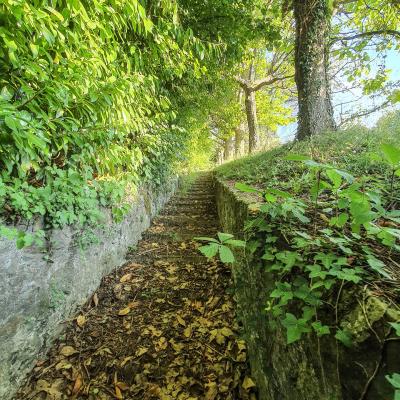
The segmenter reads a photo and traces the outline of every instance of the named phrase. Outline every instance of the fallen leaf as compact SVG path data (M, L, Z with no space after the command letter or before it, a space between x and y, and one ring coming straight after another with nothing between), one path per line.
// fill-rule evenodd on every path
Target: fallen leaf
M115 387L115 395L117 399L122 400L123 398L123 397L122 393L120 389L116 384Z
M84 315L79 315L76 320L78 326L82 328L84 325L86 321L86 319Z
M68 357L73 355L79 352L71 346L65 346L61 349L60 353L65 356Z
M130 281L132 277L132 275L133 274L129 273L124 275L120 278L120 282L122 283Z
M56 370L69 369L73 368L72 367L72 364L69 363L64 360L62 361L61 361L57 364L56 365Z
M149 324L148 329L151 333L152 335L157 337L161 337L162 333L162 331L158 329L151 325L150 326Z
M72 390L72 394L78 394L82 386L82 379L80 375L78 375L75 381L74 386Z
M118 313L119 316L124 316L130 313L131 309L129 306L125 308L120 310Z
M166 338L164 337L162 337L155 343L156 351L164 350L168 347L168 343Z
M125 358L121 363L121 367L124 367L128 361L129 362L132 358L133 360L133 356L129 356Z
M184 319L179 315L177 315L176 318L179 324L183 326L186 326L186 323Z
M117 387L123 391L129 390L130 386L127 384L123 382L118 381L116 384Z
M233 331L229 328L227 327L223 327L225 328L220 329L220 333L224 336L226 337L230 337L234 336L234 335Z
M207 387L207 391L205 395L205 399L208 400L214 400L218 394L218 388L216 382L211 382L204 385Z
M38 380L35 388L35 392L38 393L43 391L50 395L46 398L53 400L61 400L62 396L62 393L60 389L62 384L63 384L63 379L56 379L55 381L50 384L50 383L45 380Z
M176 343L174 340L170 340L170 342L172 346L176 353L181 353L184 347L185 347L184 345L180 343Z
M98 306L99 302L98 296L97 293L95 293L92 298L93 302L96 308Z
M187 327L186 327L184 331L185 338L186 337L188 338L191 337L192 333L192 329L191 325Z
M252 388L256 387L256 385L252 379L250 377L246 376L244 379L242 386L245 390L248 390Z
M225 336L222 334L220 329L215 329L210 331L210 337L209 342L211 343L214 339L219 345L223 345L225 342Z
M139 357L148 352L148 348L142 347L141 347L136 351L135 355L138 357Z

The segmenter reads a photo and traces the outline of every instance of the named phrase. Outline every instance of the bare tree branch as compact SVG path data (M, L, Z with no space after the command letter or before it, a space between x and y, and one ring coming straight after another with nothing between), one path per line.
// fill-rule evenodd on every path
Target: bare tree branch
M349 117L350 118L344 119L339 123L339 127L343 126L345 124L354 120L358 118L361 118L369 115L373 113L381 110L389 106L391 102L392 101L388 100L381 104L372 108L359 113L354 114Z
M281 81L292 78L295 76L293 75L287 75L289 76L277 77L271 79L269 78L265 78L257 80L253 82L243 79L239 77L235 77L235 80L241 85L243 89L249 92L254 92L259 90L265 86L268 86L273 84L276 82Z
M349 41L361 38L371 37L381 35L386 35L393 36L399 38L400 38L400 31L392 30L386 30L382 29L384 30L380 30L370 31L364 32L353 35L347 36L339 36L335 38L332 39L331 44L335 43L339 41Z

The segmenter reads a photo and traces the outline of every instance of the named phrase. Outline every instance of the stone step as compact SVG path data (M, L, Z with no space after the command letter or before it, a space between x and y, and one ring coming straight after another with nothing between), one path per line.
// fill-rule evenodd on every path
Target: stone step
M203 201L207 200L209 201L213 201L215 200L215 196L214 195L206 194L200 194L202 195L196 194L188 194L184 195L178 195L174 196L172 200L189 200L194 201L192 200Z
M160 215L154 219L154 224L162 224L166 227L173 226L181 226L183 230L186 229L190 229L190 226L196 225L200 225L204 227L210 228L216 226L216 220L214 216L209 217L206 215L199 215L195 216L185 215Z
M195 241L194 237L202 237L200 236L209 237L215 237L217 230L210 232L210 230L199 231L199 233L194 234L190 232L189 233L173 232L169 231L164 233L152 233L150 232L143 236L143 240L154 242L177 244L182 242L186 242Z
M175 209L177 208L164 209L160 216L176 216L188 214L196 218L199 217L206 215L211 219L214 219L218 217L217 213L213 209L208 207L206 208L200 208L193 206L189 206L185 209Z

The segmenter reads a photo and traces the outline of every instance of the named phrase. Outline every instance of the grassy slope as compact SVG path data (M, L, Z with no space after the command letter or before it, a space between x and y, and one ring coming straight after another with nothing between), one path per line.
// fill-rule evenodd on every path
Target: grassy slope
M391 171L383 160L383 156L380 151L380 144L385 143L400 144L400 115L383 122L380 127L370 130L363 128L359 128L322 135L303 142L290 143L267 152L243 158L220 166L216 171L218 176L225 180L238 181L264 188L271 187L283 189L295 193L300 191L306 169L299 163L283 159L290 154L308 155L313 160L329 164L358 176L371 173L381 178L387 178Z
M400 210L400 177L395 177L392 189L392 170L385 160L381 148L382 143L389 143L399 147L400 143L400 113L384 117L375 129L358 128L322 135L303 142L290 143L270 151L222 165L216 169L217 177L232 184L237 181L262 190L271 189L279 189L290 193L294 199L300 200L307 205L306 214L310 219L310 223L303 224L296 220L289 221L282 219L282 232L286 228L286 234L289 230L289 243L291 247L296 236L291 234L298 229L309 233L313 238L320 237L327 244L326 251L333 251L337 256L354 254L357 262L349 267L360 267L366 274L361 273L363 283L382 280L382 276L368 267L362 247L364 244L370 247L376 256L385 264L393 279L389 285L394 290L392 299L399 300L400 264L399 240L397 240L397 250L382 244L382 241L375 236L367 235L361 227L361 237L354 239L349 222L343 227L332 227L329 223L335 212L335 199L331 191L322 191L318 204L318 212L314 212L315 202L311 200L310 189L315 181L316 172L300 162L286 160L285 157L291 154L298 155L306 155L318 162L325 163L352 174L356 178L356 182L364 182L361 191L377 193L385 210ZM337 247L329 247L329 237L345 238L352 252L345 254ZM380 217L373 223L382 227L388 221ZM399 229L398 217L397 222L389 221L391 228ZM312 254L301 254L313 264ZM331 229L331 234L322 233L324 228ZM342 188L347 188L344 180ZM286 280L284 273L280 279Z

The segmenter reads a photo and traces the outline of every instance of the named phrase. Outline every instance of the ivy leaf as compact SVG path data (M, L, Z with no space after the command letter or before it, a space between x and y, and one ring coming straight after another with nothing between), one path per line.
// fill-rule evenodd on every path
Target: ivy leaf
M264 194L264 196L265 200L272 203L276 202L277 198L272 194L267 192L267 193Z
M211 243L211 244L203 246L200 247L199 250L203 255L210 259L211 258L215 257L218 251L219 245L215 243Z
M324 325L319 321L317 321L312 323L312 326L318 337L320 337L325 335L330 334L330 330L328 326Z
M369 265L371 268L372 269L379 274L389 279L392 279L391 275L386 272L385 269L385 265L383 262L372 255L368 255L367 261Z
M390 323L390 324L395 330L396 335L400 337L400 323Z
M220 241L222 243L226 242L228 240L233 238L234 236L231 234L224 233L218 232L218 234L217 234Z
M290 313L286 313L286 317L282 322L283 326L287 329L287 344L293 343L299 340L303 333L307 333L311 331L307 324L307 321L303 319L297 319L294 315Z
M268 189L267 193L270 193L279 197L286 198L292 198L291 194L285 191L280 190L271 188L273 189Z
M339 329L338 329L335 335L335 338L339 341L345 346L349 348L351 348L353 345L351 334L347 331Z
M204 241L208 242L219 243L216 239L207 237L195 237L194 240L199 241Z
M390 377L389 375L385 376L385 377L392 386L396 389L400 389L400 374L396 373L393 373ZM397 398L394 399L397 400Z
M245 241L230 239L225 242L225 244L235 247L246 247L246 243Z
M221 262L226 263L233 263L235 260L234 256L231 250L226 246L221 245L220 247L219 245L219 253Z

